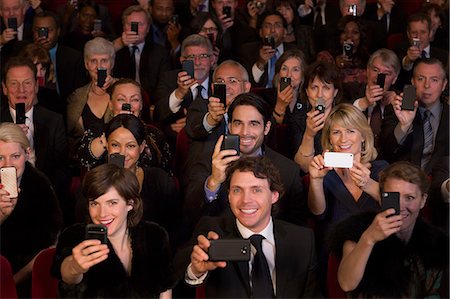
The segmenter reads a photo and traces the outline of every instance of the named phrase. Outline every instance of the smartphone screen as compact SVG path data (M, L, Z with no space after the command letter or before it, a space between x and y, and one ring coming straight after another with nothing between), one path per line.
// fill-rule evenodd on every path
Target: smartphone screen
M100 19L96 19L95 18L94 23L93 31L98 31L96 32L102 31L102 20Z
M402 110L406 110L413 111L414 109L414 103L416 99L416 90L414 86L412 85L405 85L403 91L402 107L401 108Z
M280 92L284 90L285 88L291 84L291 78L287 77L281 77L280 80Z
M376 84L380 86L380 87L384 89L386 74L380 73L377 76L377 80Z
M18 26L17 22L17 18L8 18L8 28L10 28L14 30L15 31L17 31Z
M104 86L107 74L105 73L107 73L106 69L102 68L98 68L97 71L97 85L98 87L102 87Z
M25 124L26 117L25 114L25 103L16 103L15 107L16 113L16 124Z
M220 102L226 106L226 84L222 83L214 83L213 88L213 96L220 99Z
M193 78L194 78L194 61L190 60L184 60L182 63L182 70L186 72L187 72L187 74Z
M394 208L395 210L395 214L393 215L399 215L400 213L400 196L399 192L382 192L381 195L381 207L383 211L384 211L390 208Z
M124 168L125 160L125 156L118 153L114 153L109 156L108 164L114 164L122 168Z
M139 23L137 22L131 22L131 31L136 32L134 33L138 34L138 29Z

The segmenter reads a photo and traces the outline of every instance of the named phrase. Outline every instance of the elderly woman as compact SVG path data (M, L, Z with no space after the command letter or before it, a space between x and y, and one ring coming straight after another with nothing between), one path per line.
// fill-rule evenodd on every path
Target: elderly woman
M115 51L112 43L101 37L98 37L86 43L84 53L85 66L91 79L91 82L75 91L68 99L67 110L67 126L69 137L69 145L72 158L75 150L85 130L89 129L95 132L101 132L104 126L112 117L108 107L110 98L107 88L117 80L111 77L111 72L114 65ZM106 70L106 78L103 83L98 81L98 76L99 70Z
M380 195L379 196L378 173L388 165L386 161L374 161L377 155L374 145L373 133L365 117L359 109L349 104L341 104L334 107L327 118L322 131L322 148L327 151L353 154L353 168L337 168L325 167L323 154L316 155L309 165L310 185L308 196L308 205L312 214L320 216L326 232L329 226L353 214L363 211L374 211L379 209Z
M396 193L399 197L399 211L392 208L376 213L364 213L353 216L338 224L332 234L333 251L341 260L338 272L338 280L343 290L349 292L353 298L433 298L448 298L449 239L444 233L423 221L419 214L426 202L428 197L429 180L426 174L417 166L402 160L391 165L380 174L380 193Z
M102 225L107 231L107 241L103 245L100 240L85 238L86 224L76 224L66 229L59 238L52 271L54 276L60 278L59 291L59 297L67 298L171 298L171 289L174 283L172 273L172 261L167 232L157 224L142 220L144 204L139 194L140 185L135 174L128 169L122 168L112 164L105 164L87 173L84 179L82 189L85 198L84 206L88 211L88 223Z
M29 298L31 294L31 272L36 255L42 250L55 244L56 238L62 225L62 216L56 196L49 180L44 174L32 166L28 161L30 150L29 141L21 128L17 124L4 122L0 124L0 168L11 167L15 168L19 190L18 197L12 197L6 190L5 185L0 185L0 234L2 239L0 245L0 254L8 259L12 266L19 297Z
M295 155L294 159L300 166L304 172L308 172L308 168L311 161L315 155L322 153L321 139L323 126L332 109L340 100L342 96L342 88L338 70L335 65L326 62L318 61L309 66L305 74L305 86L303 86L301 96L302 112L302 116L288 126L291 131L289 135L292 136L292 144ZM318 105L322 105L323 109L320 111Z

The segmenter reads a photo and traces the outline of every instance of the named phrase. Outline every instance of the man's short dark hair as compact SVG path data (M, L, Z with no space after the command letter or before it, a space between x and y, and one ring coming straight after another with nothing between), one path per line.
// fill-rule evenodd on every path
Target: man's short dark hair
M281 18L283 25L284 29L287 29L287 25L288 25L286 20L278 11L274 10L270 10L265 12L259 17L258 18L258 23L257 28L260 29L262 28L262 25L267 17L274 15L278 16Z
M251 92L247 93L243 93L239 95L234 99L233 103L229 106L227 114L228 114L228 122L231 123L233 119L233 112L237 106L251 106L255 107L262 116L264 121L264 126L271 120L272 110L271 106L263 99L259 96L254 93Z
M32 61L30 59L22 57L11 57L7 62L3 69L2 78L3 82L6 83L6 76L9 70L16 67L27 67L32 71L34 75L34 79L37 80L37 71L36 67Z
M242 172L252 172L256 178L263 179L267 179L269 187L272 192L278 192L280 198L284 195L284 190L279 171L273 164L269 159L263 156L259 156L255 157L242 157L236 161L231 164L226 170L226 185L229 190L232 175L237 171Z
M431 31L431 20L429 16L427 14L419 12L419 13L412 14L408 19L407 22L407 29L409 32L410 28L410 24L414 22L426 22L428 30Z
M55 13L48 11L42 11L34 16L33 21L33 29L35 26L35 20L38 18L49 18L53 19L54 22L57 30L58 28L59 30L60 26L59 19L57 15Z

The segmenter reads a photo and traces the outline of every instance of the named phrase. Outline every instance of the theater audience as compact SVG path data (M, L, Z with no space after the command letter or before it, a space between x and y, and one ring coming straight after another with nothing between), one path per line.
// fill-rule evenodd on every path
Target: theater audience
M448 297L448 274L449 256L448 237L439 230L426 223L419 214L427 202L429 182L426 174L418 167L410 163L402 161L394 163L383 171L380 175L380 192L399 192L399 210L392 208L386 210L352 216L340 223L336 227L332 235L334 251L342 259L339 266L338 277L340 285L344 291L348 291L352 297L377 298L398 298L407 297L411 298Z
M303 172L307 173L310 163L314 156L322 153L323 151L321 143L323 126L326 120L334 106L339 103L342 96L342 89L338 71L335 65L325 62L317 61L308 67L305 74L305 83L301 90L299 110L296 118L292 118L288 123L288 131L289 141L294 154L294 160L300 167ZM323 110L317 106L322 105Z
M29 162L31 151L29 142L22 129L16 124L5 122L0 124L0 168L11 167L15 168L17 177L18 197L13 197L8 193L4 181L0 188L0 232L2 239L0 247L0 254L8 259L11 264L19 297L24 298L31 296L31 272L37 254L42 250L54 245L58 234L62 226L62 214L56 196L49 179Z
M143 220L143 211L145 204L139 194L140 186L138 179L132 171L112 164L105 164L87 173L82 188L85 199L83 204L86 214L86 223L73 225L65 230L59 238L52 268L53 275L59 279L59 297L66 298L120 297L127 298L171 298L171 289L174 283L172 274L173 270L168 236L166 231L155 223ZM107 230L107 239L106 244L102 244L98 239L86 239L86 224L104 225Z

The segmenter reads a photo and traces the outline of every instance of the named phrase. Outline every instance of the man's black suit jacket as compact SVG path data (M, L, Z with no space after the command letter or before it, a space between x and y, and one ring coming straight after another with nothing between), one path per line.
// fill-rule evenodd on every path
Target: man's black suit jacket
M261 47L261 41L254 42L243 44L239 51L240 53L238 60L247 70L250 80L252 87L265 87L268 82L268 62L265 66L264 72L260 78L259 82L255 82L252 73L252 68L253 66L259 58L259 50ZM284 52L290 49L295 48L295 45L284 43ZM281 53L279 57L283 54Z
M69 181L68 175L67 148L67 136L65 131L65 127L62 116L39 105L35 105L33 113L34 131L34 144L36 161L35 162L35 167L42 171L49 177L58 196L62 196L65 192ZM1 122L13 122L7 103L2 105L1 118Z
M23 36L21 42L16 39L10 41L2 46L0 52L0 65L3 67L10 57L18 55L21 50L29 43L32 41L32 26L28 23L24 23ZM1 18L0 24L1 28L1 32L7 28Z
M317 265L315 253L314 236L313 232L309 229L274 219L273 228L276 250L275 248L276 298L310 298L321 297L317 279ZM249 262L228 262L226 268L218 268L210 272L204 282L206 294L206 298L251 298L251 293L249 281ZM223 217L205 217L201 219L189 244L176 255L174 262L175 268L179 277L184 279L184 274L190 261L190 254L194 245L196 244L197 236L201 234L206 236L209 231L214 231L223 239L236 238L242 238L237 228L235 217L228 211Z
M84 61L82 53L70 47L59 44L56 53L56 58L57 78L60 94L60 98L66 103L68 96L75 90L80 87L85 85L88 81L87 72L84 65Z
M385 118L383 122L381 136L380 135L381 152L382 158L391 163L395 161L404 160L409 161L419 166L421 165L421 161L424 143L423 122L418 110L412 124L413 128L412 132L407 136L403 144L401 145L397 143L394 133L395 128L398 123L398 120L393 110L392 104L385 108ZM449 155L449 105L444 102L438 129L436 135L435 144L430 163L432 169L437 168L444 158ZM447 171L448 173L448 165L446 165Z
M228 205L227 188L223 183L217 194L217 198L209 203L206 202L204 189L205 181L212 171L211 159L213 150L213 149L207 149L197 156L197 160L190 168L189 174L187 178L188 182L185 194L184 209L184 213L187 218L188 225L195 225L201 216L216 216L220 215L227 209ZM264 156L268 158L277 168L280 172L282 182L284 186L285 194L279 201L279 211L276 218L300 225L306 225L308 214L307 202L303 187L299 166L291 160L278 153L266 146L264 150Z
M168 51L162 46L152 43L149 37L147 37L145 44L140 57L139 70L140 82L142 87L149 95L151 100L153 99L159 77L165 72L171 69L171 65ZM114 68L113 71L114 77L119 78L134 78L136 74L132 74L131 62L131 55L129 47L124 47L116 53Z

